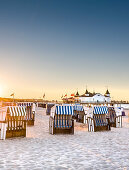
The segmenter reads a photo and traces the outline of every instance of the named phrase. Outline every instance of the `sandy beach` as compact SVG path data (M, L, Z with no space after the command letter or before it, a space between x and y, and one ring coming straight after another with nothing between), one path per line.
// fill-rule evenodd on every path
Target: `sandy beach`
M6 139L5 141L0 140L0 169L25 169L23 170L34 169L36 170L41 169L58 169L56 170L63 169L101 169L129 169L129 119L128 115L129 111L126 111L126 115L123 119L123 128L112 128L111 131L105 132L91 132L93 133L87 131L87 126L75 122L75 135L50 135L48 127L49 116L46 116L45 109L40 108L36 108L36 115L35 126L31 127L27 127L27 137L25 138Z

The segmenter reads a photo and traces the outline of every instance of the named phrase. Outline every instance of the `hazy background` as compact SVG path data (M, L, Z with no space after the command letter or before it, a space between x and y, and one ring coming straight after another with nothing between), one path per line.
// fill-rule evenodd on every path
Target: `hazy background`
M61 95L66 93L69 95L78 89L80 94L85 92L86 85L88 86L88 90L92 92L93 88L97 92L105 93L107 85L113 99L118 99L129 100L129 1L123 0L45 0L0 0L0 96L5 97L9 97L12 92L15 92L15 97L20 98L42 98L43 94L46 93L46 99L60 99Z

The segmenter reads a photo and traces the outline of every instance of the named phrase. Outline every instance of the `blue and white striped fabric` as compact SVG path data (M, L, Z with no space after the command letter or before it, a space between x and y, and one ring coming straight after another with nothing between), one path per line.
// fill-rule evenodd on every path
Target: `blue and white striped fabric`
M77 111L84 111L83 106L81 105L74 105L74 110Z
M59 115L73 115L74 114L73 110L73 106L69 105L59 105L57 106L56 107L56 114Z
M95 106L93 110L93 114L108 114L108 107L106 106Z
M95 122L95 125L98 126L107 126L108 123L106 118L104 117L102 117L102 115L97 115L93 117ZM105 115L103 115L103 116L104 116Z

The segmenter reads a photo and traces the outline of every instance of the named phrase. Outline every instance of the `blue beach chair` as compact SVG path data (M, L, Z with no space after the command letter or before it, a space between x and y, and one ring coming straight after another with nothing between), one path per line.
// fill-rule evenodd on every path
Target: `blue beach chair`
M108 111L108 107L106 106L94 106L93 109L92 116L88 118L88 131L92 132L91 131L97 132L95 131L101 131L110 130L110 124L108 116L107 118Z
M49 130L50 134L74 134L74 119L73 121L72 117L74 113L73 112L73 106L71 105L58 105L54 106L51 110L50 118L49 119Z

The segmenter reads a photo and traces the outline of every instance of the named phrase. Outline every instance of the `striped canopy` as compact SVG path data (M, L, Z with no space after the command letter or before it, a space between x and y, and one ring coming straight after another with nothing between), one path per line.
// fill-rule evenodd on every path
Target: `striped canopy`
M9 116L26 116L26 107L22 106L8 106L7 109L7 113L11 115Z
M73 106L71 105L59 105L57 106L56 107L56 114L59 115L73 115L74 114L73 111Z
M93 110L93 114L107 114L108 112L108 107L106 106L95 106Z

